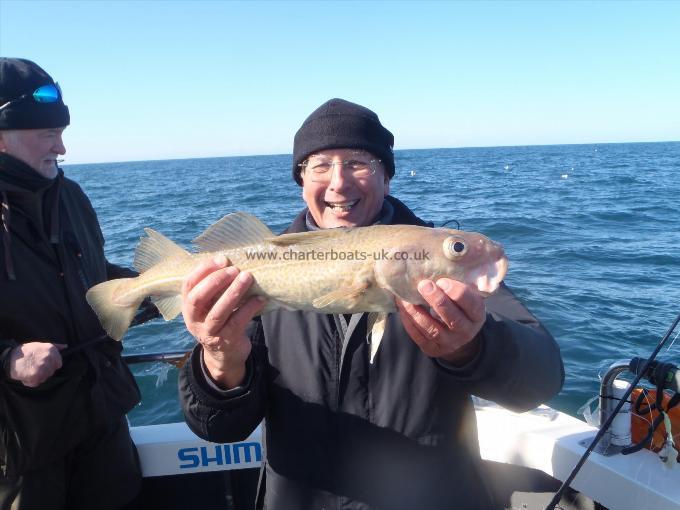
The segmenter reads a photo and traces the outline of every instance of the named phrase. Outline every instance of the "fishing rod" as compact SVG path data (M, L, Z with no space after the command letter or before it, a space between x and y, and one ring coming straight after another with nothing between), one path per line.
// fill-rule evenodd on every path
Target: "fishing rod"
M579 461L570 474L560 487L544 510L555 510L556 506L564 492L570 485L598 443L605 434L611 425L614 419L621 409L627 402L632 392L645 374L648 374L653 363L656 357L675 329L680 321L680 313L675 319L668 331L659 342L650 357L646 360L645 364L641 369L637 370L635 378L619 401L617 405L601 427L586 451L581 457Z
M164 362L174 366L179 369L185 364L191 353L191 350L187 351L178 351L154 353L131 354L122 356L123 360L128 364L132 364L148 362ZM111 339L106 333L77 345L69 347L61 351L62 358L66 358L73 354L98 345ZM159 312L155 307L147 306L137 313L130 326L133 327L142 324L159 316Z
M448 220L441 224L439 228L445 227L447 225L453 222L455 222L456 226L456 230L460 230L460 228L461 226L459 221L454 219L450 219L452 220Z
M95 346L101 343L108 341L110 338L106 333L97 337L85 341L81 343L62 350L61 353L62 358L64 358L81 351ZM130 327L133 327L144 323L159 316L159 312L155 306L146 306L138 312L132 321Z
M106 341L110 339L110 338L106 333L98 337L93 338L81 343L74 346L68 347L61 351L61 358L67 358L73 354L97 345Z
M181 368L189 357L192 351L183 350L183 351L160 352L123 355L123 360L128 364L133 364L151 362L164 362L172 365L177 368Z

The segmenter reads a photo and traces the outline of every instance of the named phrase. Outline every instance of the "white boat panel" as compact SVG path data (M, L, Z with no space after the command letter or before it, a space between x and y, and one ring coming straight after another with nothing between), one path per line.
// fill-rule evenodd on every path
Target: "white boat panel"
M168 424L132 427L130 433L137 447L144 477L152 477L236 469L259 468L262 460L261 428L259 427L243 442L224 444L212 443L198 438L184 422Z
M580 442L594 438L596 429L577 419L544 406L525 413L513 413L489 402L479 401L476 405L481 454L485 459L538 469L562 481L567 477L586 449ZM612 510L680 510L680 465L670 470L663 465L656 454L645 450L628 456L617 455L606 457L593 452L573 483L572 487ZM246 441L229 444L217 444L202 440L193 434L184 423L131 427L131 434L137 446L144 476L151 477L260 467L263 452L260 426Z
M580 442L587 440L588 445L598 430L582 421L544 406L525 413L514 413L493 404L484 402L477 405L477 415L481 453L485 459L525 466L542 470L560 480L566 479L586 449ZM680 465L676 464L672 469L665 467L657 455L647 449L627 456L620 455L606 456L596 453L592 453L572 484L572 487L612 510L632 510L649 509L680 510Z

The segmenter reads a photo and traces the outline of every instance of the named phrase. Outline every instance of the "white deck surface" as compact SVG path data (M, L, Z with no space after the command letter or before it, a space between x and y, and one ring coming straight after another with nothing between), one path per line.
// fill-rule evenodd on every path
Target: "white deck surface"
M544 406L530 412L519 414L510 412L492 404L477 406L477 415L482 456L486 459L516 464L539 469L561 480L567 477L586 449L578 442L593 439L597 430L582 421ZM606 457L596 453L592 453L572 484L573 488L585 494L612 510L664 510L680 509L680 463L672 469L665 468L656 454L644 450L627 456L617 455Z
M596 429L579 420L544 406L523 414L513 413L490 403L479 403L477 415L482 456L486 459L537 468L561 480L566 478L585 450L578 441L593 439ZM645 450L628 456L616 455L608 458L593 452L572 485L574 489L582 492L612 510L680 510L680 464L673 469L666 468L655 454ZM144 476L148 477L254 467L259 467L261 455L261 431L259 427L245 442L226 445L218 445L198 439L183 422L132 428L132 436L139 451Z

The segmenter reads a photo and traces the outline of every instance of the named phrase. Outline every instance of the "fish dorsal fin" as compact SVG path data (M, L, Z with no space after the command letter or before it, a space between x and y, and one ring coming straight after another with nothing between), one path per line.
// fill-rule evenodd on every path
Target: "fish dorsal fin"
M141 273L169 258L176 257L187 257L190 253L160 233L150 228L144 228L148 237L142 237L136 249L133 264L136 269Z
M207 229L192 242L198 246L201 251L218 251L261 243L267 238L275 236L270 229L256 217L243 212L237 212L225 216Z
M266 240L273 244L280 246L302 245L314 243L321 241L328 240L343 236L352 230L351 228L339 228L335 229L330 229L297 233L282 234L282 235L268 239Z

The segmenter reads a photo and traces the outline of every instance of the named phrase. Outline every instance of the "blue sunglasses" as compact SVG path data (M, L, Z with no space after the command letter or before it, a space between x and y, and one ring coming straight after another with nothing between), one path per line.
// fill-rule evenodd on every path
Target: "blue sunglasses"
M9 101L0 106L0 111L12 104L17 103L26 99L32 97L35 102L40 103L54 103L59 101L62 96L61 90L57 82L56 84L52 84L41 86L32 93L24 94L18 98Z

